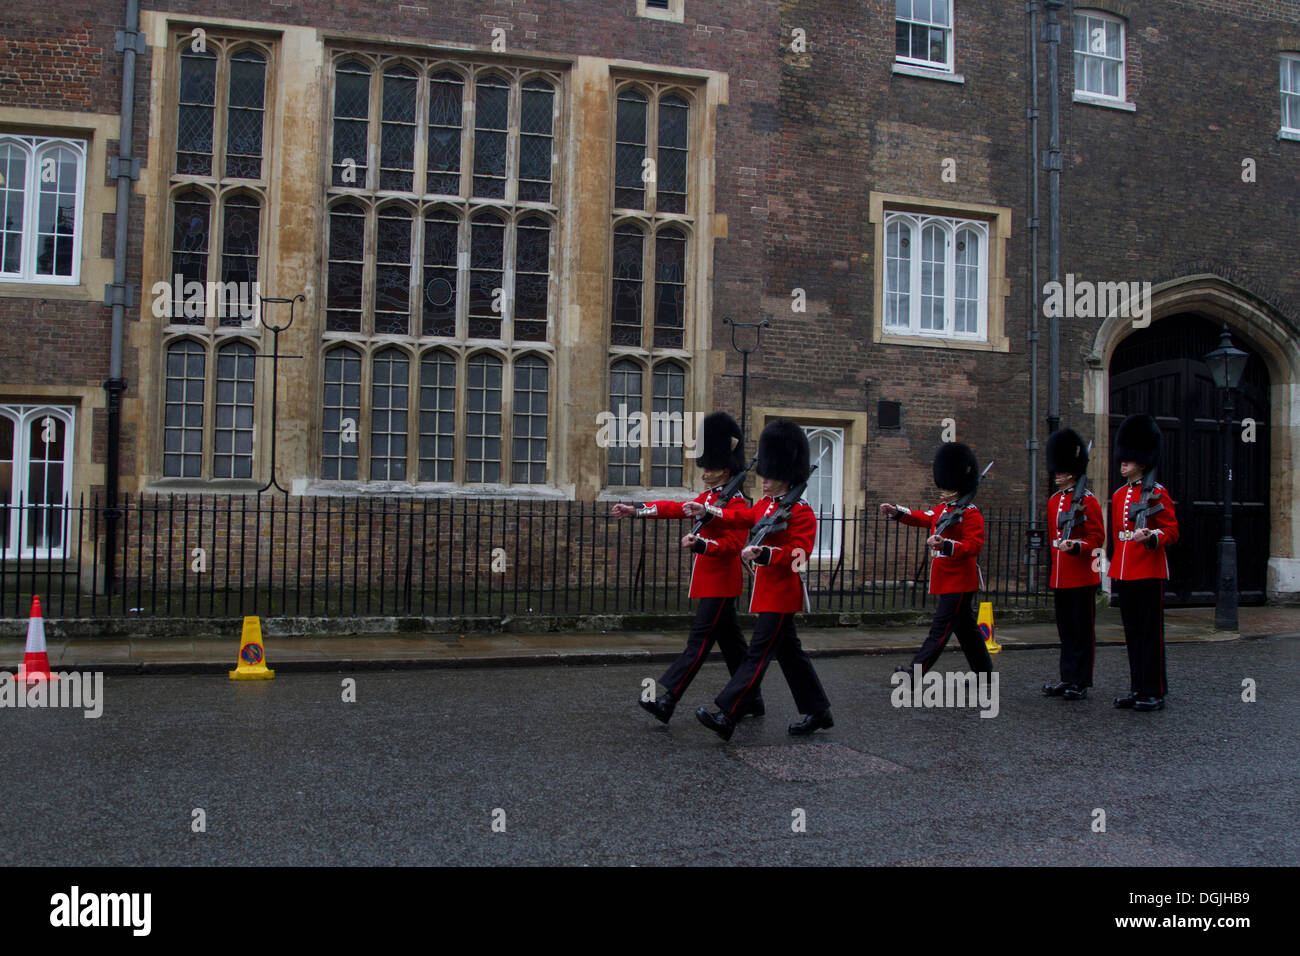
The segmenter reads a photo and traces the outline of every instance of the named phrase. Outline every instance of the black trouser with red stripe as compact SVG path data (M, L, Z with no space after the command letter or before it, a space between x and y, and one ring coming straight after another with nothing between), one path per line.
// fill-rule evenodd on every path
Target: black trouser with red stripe
M947 593L938 596L938 604L930 631L925 641L914 657L912 665L921 664L923 674L931 669L954 631L957 636L961 647L972 669L977 672L992 673L992 663L983 637L978 629L974 611L974 599L977 591Z
M1112 580L1112 588L1119 598L1130 668L1131 690L1142 696L1163 697L1167 691L1164 640L1163 600L1165 580L1156 578L1126 581Z
M738 623L734 597L710 597L700 599L685 648L660 679L660 684L675 698L679 698L689 686L707 657L715 642L723 655L730 673L734 674L744 658L746 645Z
M806 715L823 713L829 710L829 703L809 657L795 633L794 613L760 612L751 640L743 660L722 692L714 700L722 712L734 717L744 702L757 698L764 674L773 656L781 668L799 712Z
M1061 642L1060 659L1060 680L1083 688L1092 687L1095 643L1095 599L1097 585L1074 588L1054 588L1053 595L1058 634Z

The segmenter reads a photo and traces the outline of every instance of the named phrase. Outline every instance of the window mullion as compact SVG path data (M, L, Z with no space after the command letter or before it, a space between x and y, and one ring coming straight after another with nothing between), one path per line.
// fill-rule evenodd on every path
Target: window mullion
M413 182L413 191L416 196L428 195L427 168L427 148L429 113L429 104L431 96L431 85L427 63L422 65L418 75L414 115L415 127L414 131ZM423 214L417 209L417 217Z
M943 302L944 314L943 332L947 337L956 333L955 322L956 315L955 304L956 298L955 287L956 269L955 265L956 255L956 231L951 221L946 221L944 227L945 249L944 269L945 277L945 290Z
M918 335L921 331L920 315L923 291L921 280L922 267L921 262L923 241L922 237L923 231L920 220L911 223L909 247L909 273L911 280L909 299L909 332Z
M214 50L217 60L214 76L215 87L213 99L213 141L212 146L213 158L211 171L214 182L218 185L226 179L226 142L225 133L227 125L229 101L230 63L228 51L223 45Z
M463 348L455 352L456 372L454 399L453 475L453 483L464 486L467 472L467 444L465 430L467 391L467 379L468 362Z
M518 202L518 178L520 154L520 133L522 109L522 86L519 74L515 73L511 78L509 90L507 117L507 131L504 203L512 206Z
M373 423L372 414L373 364L374 349L367 347L361 349L360 395L358 405L357 440L357 482L370 482L371 460L371 427Z
M653 179L646 184L646 196L645 207L649 215L653 216L657 215L657 188L660 175L658 145L658 115L661 90L657 85L652 90L647 103L646 144L646 156L652 159Z
M512 217L507 221L503 244L502 283L504 298L502 313L501 344L508 350L514 342L514 322L516 283L515 265L518 221L517 217Z

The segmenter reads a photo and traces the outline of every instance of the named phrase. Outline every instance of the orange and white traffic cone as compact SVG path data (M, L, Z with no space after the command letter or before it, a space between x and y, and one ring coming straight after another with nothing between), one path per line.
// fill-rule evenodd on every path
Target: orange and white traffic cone
M50 672L41 607L38 596L33 596L24 660L16 676L16 682L30 683L42 680L56 680L60 678Z

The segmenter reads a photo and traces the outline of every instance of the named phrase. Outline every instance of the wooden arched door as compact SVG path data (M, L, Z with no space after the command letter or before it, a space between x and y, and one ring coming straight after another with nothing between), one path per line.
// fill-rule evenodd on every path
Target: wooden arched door
M1180 543L1170 551L1171 577L1165 599L1172 604L1209 605L1215 604L1217 545L1223 527L1222 396L1202 358L1219 345L1222 327L1199 315L1186 313L1169 316L1133 334L1118 345L1110 364L1110 438L1126 415L1145 412L1156 416L1165 439L1158 479L1174 497L1180 528ZM1265 603L1269 531L1268 498L1269 466L1269 376L1263 361L1241 334L1233 332L1232 343L1250 355L1242 380L1233 398L1233 535L1237 543L1240 603ZM1119 464L1112 455L1109 491L1120 487ZM1243 419L1254 419L1254 441L1243 441Z

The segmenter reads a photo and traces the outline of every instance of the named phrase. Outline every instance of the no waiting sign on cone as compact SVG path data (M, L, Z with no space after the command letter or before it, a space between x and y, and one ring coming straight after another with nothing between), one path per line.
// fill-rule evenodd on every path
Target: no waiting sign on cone
M24 660L15 678L19 682L29 683L45 680L58 680L57 675L53 675L50 671L41 607L38 596L33 595Z

